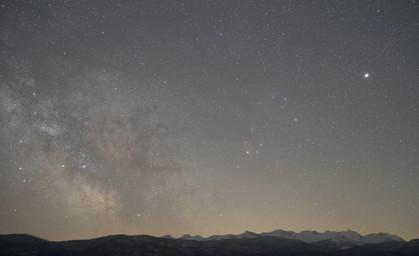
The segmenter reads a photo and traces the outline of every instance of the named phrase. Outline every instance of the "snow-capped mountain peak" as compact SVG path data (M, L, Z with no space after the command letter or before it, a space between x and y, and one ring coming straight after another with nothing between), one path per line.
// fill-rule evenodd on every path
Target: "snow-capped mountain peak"
M245 231L245 232L239 235L237 235L233 238L254 238L260 235L257 234L249 231Z

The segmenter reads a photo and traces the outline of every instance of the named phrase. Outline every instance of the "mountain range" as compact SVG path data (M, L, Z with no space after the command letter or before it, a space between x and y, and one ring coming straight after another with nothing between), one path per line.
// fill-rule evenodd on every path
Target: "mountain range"
M299 233L281 230L274 231L257 234L247 231L238 235L216 235L205 238L198 236L186 235L180 238L174 238L170 236L160 237L155 237L144 235L129 236L123 235L115 235L86 240L77 240L54 242L23 234L0 235L0 255L34 255L52 256L57 255L65 256L74 255L104 255L174 255L205 255L263 255L267 256L274 255L338 256L376 256L380 255L391 256L419 256L419 238L407 242L395 235L384 233L373 234L362 236L353 231L336 232L328 231L321 233L314 231L304 231Z
M253 238L262 237L273 237L293 239L309 243L323 243L328 242L344 246L350 246L366 244L375 244L394 241L403 242L404 240L398 236L387 233L380 233L370 234L363 236L353 231L349 230L341 232L332 231L328 231L321 233L314 231L303 231L298 233L291 231L277 230L258 234L248 231L238 235L229 234L227 235L215 235L205 238L198 235L195 236L185 235L179 239L182 239L200 241L206 241L228 239ZM164 236L167 238L173 238L170 236Z

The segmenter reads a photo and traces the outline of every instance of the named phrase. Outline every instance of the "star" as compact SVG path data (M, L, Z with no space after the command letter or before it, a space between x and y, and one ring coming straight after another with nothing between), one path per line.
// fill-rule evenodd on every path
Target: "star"
M365 79L369 78L370 74L369 76L369 73L365 73L364 76L364 78L367 78Z

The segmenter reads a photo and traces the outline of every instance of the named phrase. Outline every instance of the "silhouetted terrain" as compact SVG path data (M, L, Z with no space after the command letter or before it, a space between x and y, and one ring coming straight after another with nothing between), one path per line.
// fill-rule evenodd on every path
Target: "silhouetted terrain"
M269 236L257 236L253 238L238 238L202 241L167 238L161 238L142 235L134 236L119 235L109 236L88 240L78 240L58 242L51 242L28 235L0 235L0 255L41 255L45 256L56 255L66 256L67 255L99 255L103 256L110 255L204 255L293 255L319 256L321 255L330 256L338 255L345 256L359 256L357 255L368 256L382 255L391 256L415 256L419 255L419 239L408 241L410 242L393 241L376 244L366 244L354 246L346 249L332 242L323 241L313 244L293 239L282 238Z

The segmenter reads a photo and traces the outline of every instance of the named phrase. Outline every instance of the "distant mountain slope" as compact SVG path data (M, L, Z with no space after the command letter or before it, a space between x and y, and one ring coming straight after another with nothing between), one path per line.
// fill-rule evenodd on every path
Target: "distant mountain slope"
M409 242L393 241L375 244L364 244L345 249L303 242L299 240L272 236L259 235L251 232L246 232L241 235L237 235L233 238L213 240L201 241L184 239L160 238L143 235L133 236L119 235L109 236L88 240L78 240L58 242L51 242L27 235L0 235L0 256L28 255L35 256L41 255L46 256L60 255L61 256L78 255L82 256L87 255L93 256L122 255L128 256L133 255L169 255L173 256L182 255L192 256L197 255L207 256L212 255L262 255L266 256L275 255L337 256L372 256L376 255L397 256L419 256L419 240L413 240ZM279 231L274 231L278 235Z
M281 238L292 239L314 244L316 243L320 243L324 244L328 242L333 244L350 246L366 244L374 244L393 241L404 242L404 240L398 236L386 233L368 234L370 235L363 236L353 231L349 230L341 232L329 231L322 233L314 231L305 231L298 233L290 231L278 230L270 232L266 232L259 234L247 231L239 235L227 234L229 235L215 235L205 238L198 236L185 235L179 239L202 241L206 241L228 239L248 238L265 237L269 236Z
M358 245L372 243L380 243L394 241L403 242L403 239L395 235L385 233L371 234L363 236L353 231L349 230L341 232L328 231L321 233L314 231L305 231L298 233L279 230L271 232L263 233L260 235L267 236L271 236L288 238L295 239L310 243L317 243L323 241L329 241L337 244L344 245Z

